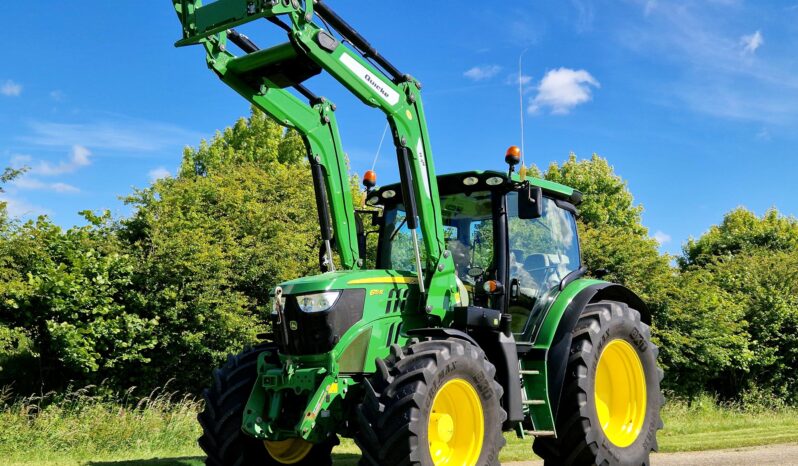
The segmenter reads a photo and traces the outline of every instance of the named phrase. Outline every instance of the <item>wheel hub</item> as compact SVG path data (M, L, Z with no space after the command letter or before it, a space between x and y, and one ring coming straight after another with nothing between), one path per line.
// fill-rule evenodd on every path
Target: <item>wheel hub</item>
M481 452L484 434L484 415L481 402L477 393L473 386L463 379L452 379L445 383L434 397L428 425L428 433L430 453L434 466L448 466L476 465Z
M445 443L450 442L454 434L454 423L452 418L449 414L432 413L431 418L431 424L435 425L434 430L438 438Z
M645 421L647 399L645 374L640 358L631 344L624 340L617 339L611 341L605 348L600 356L596 372L594 395L598 420L607 438L618 447L628 447L638 438Z
M279 463L288 465L297 463L305 458L310 452L313 447L313 444L302 439L298 438L293 438L280 441L264 441L265 446L270 456Z

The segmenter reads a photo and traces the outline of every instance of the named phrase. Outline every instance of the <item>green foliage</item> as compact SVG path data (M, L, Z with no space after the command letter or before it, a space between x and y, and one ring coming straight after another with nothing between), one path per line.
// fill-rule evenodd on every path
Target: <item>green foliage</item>
M28 167L14 168L9 167L4 169L0 175L0 193L5 192L2 185L14 180L23 174L28 171Z
M623 227L604 225L594 226L580 219L579 227L583 258L583 262L590 272L603 270L607 273L602 279L622 284L635 291L651 306L656 306L662 303L665 291L674 278L675 273L668 264L668 257L660 254L656 241L641 234L637 234Z
M115 388L138 386L143 390L162 385L175 375L174 389L196 393L225 355L255 341L257 333L268 330L269 292L280 281L315 273L318 262L318 223L304 144L298 133L284 130L256 110L199 147L185 149L178 177L161 180L125 198L135 211L131 217L116 222L106 213L83 212L87 225L63 230L44 217L24 223L8 219L0 203L0 385L13 383L16 393L65 388L71 379L80 384L105 382ZM578 188L585 196L579 223L583 261L591 273L604 269L605 279L623 284L639 294L652 310L654 338L661 348L661 361L666 370L665 387L676 394L694 397L708 388L726 399L749 400L776 399L798 404L798 220L770 211L760 218L745 209L734 210L702 237L687 242L678 267L671 266L672 257L661 254L641 221L642 206L635 204L627 184L601 156L579 161L573 154L563 164L552 164L543 177ZM512 233L525 241L543 246L544 232L511 224ZM412 263L410 236L399 234L396 261ZM374 266L376 235L368 236L366 266ZM476 252L480 265L490 257L489 240ZM7 169L0 176L1 185L22 172ZM352 194L356 206L363 205L355 176ZM476 229L487 239L492 235L489 221Z
M618 227L633 234L644 235L648 232L641 222L642 206L636 205L626 182L614 172L613 168L607 160L595 154L588 160L578 160L575 154L571 153L567 161L560 165L553 162L545 173L545 178L577 189L584 194L584 201L580 207L580 217L586 224L594 226L604 225Z
M572 152L567 161L561 165L552 163L544 175L546 179L570 186L584 193L584 199L579 208L579 229L584 264L590 273L603 269L606 273L605 279L622 284L639 293L652 308L661 307L665 289L674 276L668 264L669 258L659 253L657 242L647 236L647 230L642 224L641 215L643 207L635 204L626 182L614 172L607 160L595 154L588 160L578 160Z
M684 275L705 274L715 295L726 295L740 311L733 314L744 327L748 340L745 354L751 355L748 363L726 367L711 384L714 389L729 397L739 397L754 391L763 391L781 399L794 403L798 400L798 310L798 219L782 216L773 208L760 217L745 209L739 208L727 214L721 224L713 227L700 238L687 242L680 263Z
M679 261L683 268L692 265L704 266L716 259L729 258L736 255L751 253L757 250L780 251L795 251L798 247L798 218L781 216L777 210L771 209L766 212L763 217L759 218L752 212L742 208L738 208L725 215L721 225L711 227L709 231L696 240L691 238L684 247L684 257Z
M296 133L284 131L260 112L254 111L249 120L241 120L197 149L186 149L178 178L161 180L148 189L137 192L126 200L137 209L132 218L123 222L121 233L139 259L138 287L147 290L149 312L159 316L155 353L159 355L157 363L149 365L148 378L159 374L182 374L176 386L194 391L208 376L207 368L217 365L228 354L256 341L256 334L267 330L269 293L278 282L313 273L319 245L317 220L309 171L304 161L304 144Z
M13 355L24 356L19 347L30 337L39 359L38 372L19 379L21 383L35 386L37 381L58 379L60 385L72 378L92 380L91 373L120 382L127 382L125 374L131 365L150 362L143 352L154 347L153 329L157 324L157 317L139 315L129 312L130 306L138 300L138 294L131 286L135 271L135 263L111 233L107 214L96 223L63 231L44 218L23 225L3 240L4 255L11 258L7 273L11 278L1 292L0 319L9 328L26 330L11 340L14 347L4 351L4 356L13 362ZM0 380L16 379L20 374L5 370L0 375Z
M693 397L732 373L741 374L746 372L755 356L749 348L750 342L744 306L731 294L718 287L713 281L713 275L707 270L697 270L676 276L674 281L667 288L663 307L657 314L656 336L662 350L660 361L666 374L663 385L670 390Z
M318 228L311 181L302 140L295 132L286 132L257 111L248 120L243 119L197 149L186 148L179 176L156 181L151 187L135 192L125 200L136 209L130 218L114 223L107 214L83 213L89 224L64 231L44 217L22 225L0 224L0 314L0 361L7 370L0 371L0 385L14 381L16 390L24 393L39 387L62 388L69 382L96 383L105 380L113 387L137 386L147 390L179 375L173 387L196 393L225 356L255 341L257 333L267 330L269 293L277 282L313 273L317 264ZM26 367L19 362L33 359L38 363Z
M747 330L750 335L749 347L753 357L748 371L731 371L720 383L718 389L727 394L736 394L755 389L761 389L790 402L798 402L798 250L786 251L762 250L716 262L707 267L719 288L731 295L744 309L743 317L747 323Z
M291 165L299 163L304 157L306 152L302 140L296 132L285 133L284 129L275 123L263 113L253 107L249 119L240 119L231 127L217 133L211 142L202 141L198 148L188 148L184 150L183 161L179 171L179 178L207 175L220 172L233 166L253 165L268 171L274 163Z
M661 361L666 371L665 388L691 397L709 388L729 399L740 399L753 391L760 390L793 403L798 400L798 242L798 219L782 216L773 208L761 217L741 208L728 213L721 224L712 227L705 235L687 242L677 270L669 265L670 257L659 254L656 242L649 238L641 222L642 207L636 206L625 182L615 174L607 161L595 155L589 160L577 160L573 154L562 166L553 163L545 174L547 179L575 187L586 195L581 207L580 229L584 263L590 271L606 270L605 279L623 284L640 294L654 314L654 337L661 349Z
M317 229L314 210L308 208L312 195L305 180L290 167L275 164L267 171L249 164L228 167L221 173L200 177L186 177L158 182L149 190L141 192L129 200L138 208L124 233L134 240L132 244L140 261L139 287L147 290L149 310L159 317L157 353L161 355L153 370L165 374L181 374L179 385L194 386L208 376L207 368L215 365L226 355L254 342L256 334L265 331L268 313L269 293L277 282L312 273L318 250Z

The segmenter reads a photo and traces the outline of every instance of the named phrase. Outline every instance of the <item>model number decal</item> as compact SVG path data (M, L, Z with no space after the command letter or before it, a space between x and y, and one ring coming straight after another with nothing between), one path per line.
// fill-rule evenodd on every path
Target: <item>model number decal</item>
M369 85L382 99L392 106L397 104L400 99L399 94L388 84L384 82L365 67L354 58L345 52L340 55L340 61L363 81Z

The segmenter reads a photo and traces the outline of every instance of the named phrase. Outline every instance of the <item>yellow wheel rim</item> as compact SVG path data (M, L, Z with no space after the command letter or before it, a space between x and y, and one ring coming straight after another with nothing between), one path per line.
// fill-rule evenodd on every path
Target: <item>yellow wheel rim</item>
M313 444L302 439L298 438L293 438L280 441L263 441L268 452L273 459L282 464L293 464L297 463L306 457L312 449Z
M428 435L430 452L433 464L437 466L448 465L455 466L472 466L477 464L482 448L484 433L484 416L481 402L477 392L471 384L462 379L457 378L447 382L440 388L433 401L428 426Z
M600 356L597 368L595 384L595 403L599 422L607 438L618 447L628 447L636 440L644 425L647 399L645 375L641 361L635 349L626 341L617 339L611 341L605 348Z

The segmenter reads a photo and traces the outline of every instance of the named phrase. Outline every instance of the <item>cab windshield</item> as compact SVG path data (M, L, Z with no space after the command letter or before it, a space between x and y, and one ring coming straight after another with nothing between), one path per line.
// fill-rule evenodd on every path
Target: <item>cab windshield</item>
M460 193L441 196L441 207L446 247L452 254L456 270L456 274L471 301L473 300L474 285L479 272L492 273L494 269L492 195L488 190L471 193ZM415 262L411 234L407 226L405 209L401 203L386 208L384 215L384 226L381 233L378 268L411 271L415 272ZM419 228L419 244L423 264L426 260L426 253ZM466 300L464 295L461 299L461 305Z

